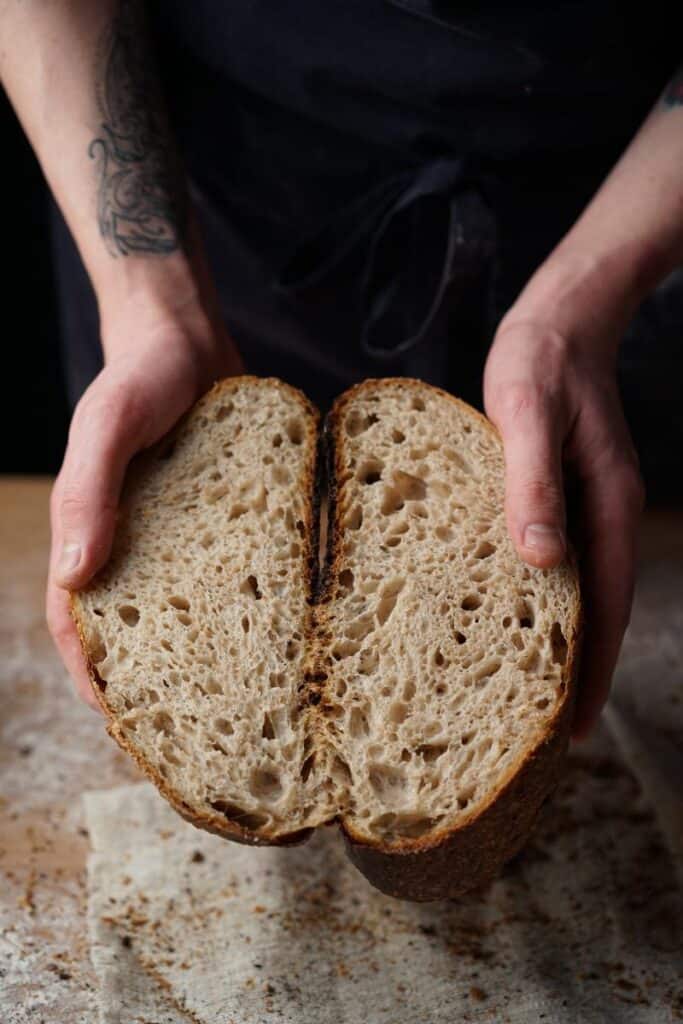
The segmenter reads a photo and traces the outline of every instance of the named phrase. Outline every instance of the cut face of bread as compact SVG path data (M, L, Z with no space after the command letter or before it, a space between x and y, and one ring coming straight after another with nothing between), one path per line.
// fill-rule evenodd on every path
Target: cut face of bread
M317 439L317 415L301 394L277 382L242 378L224 382L203 399L170 437L140 459L129 482L111 559L95 583L74 597L74 609L95 674L95 691L110 719L110 730L182 812L219 831L281 837L300 828L303 805L301 767L305 755L300 701L304 655L310 632L311 569L315 527L312 517Z
M321 670L325 675L329 743L349 767L351 781L345 794L344 827L356 840L390 849L416 848L477 818L533 749L542 744L568 702L568 662L577 634L578 593L574 572L567 566L551 571L533 569L520 561L508 537L503 512L503 454L497 433L478 413L434 388L397 380L368 382L350 391L335 406L329 425L336 489L329 574L317 618L322 633Z
M489 878L523 843L543 800L553 787L568 739L579 619L578 583L572 566L537 571L520 562L507 535L503 511L503 456L499 437L483 416L439 390L405 378L364 382L337 400L324 431L330 498L327 557L320 586L317 582L317 415L301 394L277 381L239 378L218 384L162 444L141 457L129 479L113 554L105 570L73 600L74 614L111 733L135 758L179 811L203 827L250 842L291 842L322 822L340 821L353 858L374 884L395 895L427 899L456 894Z

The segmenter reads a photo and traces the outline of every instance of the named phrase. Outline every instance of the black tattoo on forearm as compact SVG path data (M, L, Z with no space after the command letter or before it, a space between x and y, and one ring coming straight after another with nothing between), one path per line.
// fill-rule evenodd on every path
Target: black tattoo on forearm
M676 73L668 84L664 92L662 99L663 104L668 107L679 106L683 105L683 65Z
M116 14L102 41L97 62L98 106L102 119L99 135L90 142L88 154L98 165L98 217L100 232L112 256L136 254L168 254L181 245L186 215L186 188L177 153L172 143L151 48L148 43L143 9L137 0L121 0Z

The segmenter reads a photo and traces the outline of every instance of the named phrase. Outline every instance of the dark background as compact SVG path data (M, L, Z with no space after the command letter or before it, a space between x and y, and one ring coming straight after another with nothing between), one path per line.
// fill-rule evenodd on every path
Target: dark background
M69 414L65 394L59 346L58 320L52 275L48 222L48 194L40 168L4 94L0 88L0 144L4 206L3 285L3 326L2 348L4 392L0 415L1 421L0 473L55 473L59 467L66 440Z
M0 405L0 435L4 442L0 450L0 473L53 474L58 471L66 441L70 413L66 399L50 245L48 192L39 166L5 96L0 89L0 149L3 155L4 232L3 355L4 400ZM652 300L646 303L626 338L622 353L621 387L627 416L638 451L650 503L683 499L683 476L678 468L683 447L683 269L671 277Z

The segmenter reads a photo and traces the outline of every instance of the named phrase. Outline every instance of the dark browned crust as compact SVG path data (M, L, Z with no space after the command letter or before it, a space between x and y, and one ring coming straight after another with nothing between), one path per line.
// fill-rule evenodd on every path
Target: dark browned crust
M354 830L352 823L343 817L340 822L350 859L375 887L392 896L421 901L451 898L487 882L527 841L541 807L556 786L569 742L575 698L581 615L581 606L577 595L572 635L568 637L568 659L563 671L564 697L543 733L532 741L527 751L509 770L483 809L479 806L453 828L437 829L417 839L405 838L387 843L372 840ZM434 393L458 406L500 442L499 432L485 416L443 390L408 377L364 381L345 392L336 400L325 421L327 465L330 478L330 524L318 623L325 634L325 606L334 600L335 581L342 568L344 500L344 467L340 440L342 422L348 404L365 391L389 387L414 393L416 388ZM572 553L569 560L578 584L576 564Z
M489 881L527 841L542 805L554 789L560 775L571 732L581 628L581 605L577 596L573 635L568 637L568 658L564 670L565 696L552 720L508 773L483 809L479 808L454 827L436 830L418 839L405 838L391 843L374 842L354 831L351 821L338 817L350 859L375 887L395 897L423 901L454 897ZM327 702L325 659L327 643L326 608L334 598L335 581L341 567L344 470L339 439L342 419L348 403L364 390L389 386L412 392L424 388L453 402L500 440L496 428L482 414L440 389L408 377L364 381L345 392L333 405L320 432L304 485L311 496L306 532L309 599L312 631L317 637L301 683L300 704L309 708L310 724L318 742L326 742L321 715L314 713ZM307 828L288 833L254 832L222 814L197 813L167 783L137 749L127 741L106 698L106 689L89 654L79 613L78 594L71 595L71 607L96 696L108 719L107 731L134 760L179 814L196 826L231 840L254 845L288 845L305 841L314 829ZM327 482L328 536L323 570L318 569L318 538L323 472ZM317 428L320 414L302 393L278 381L278 385L296 396ZM229 390L254 377L240 377L218 382L201 402L215 398L221 390ZM575 558L570 554L570 564L577 577Z
M261 830L257 833L240 825L238 821L222 813L211 814L198 812L185 802L180 795L159 773L137 748L127 740L119 725L117 715L106 698L106 683L101 678L91 656L86 639L78 591L70 594L70 609L78 633L94 693L107 719L107 731L123 750L133 758L143 773L150 779L179 814L195 826L231 840L251 845L290 845L303 842L310 836L312 829L300 829L286 833L278 833ZM313 598L315 582L314 569L317 577L317 550L311 541L317 529L314 507L317 476L317 441L319 412L302 392L274 378L263 379L248 375L219 380L168 435L137 459L131 477L143 474L150 459L182 429L191 417L200 415L203 407L247 382L276 385L299 402L316 437L310 438L312 458L303 483L310 496L308 521L302 543L309 545L305 560L308 570L308 599L310 607ZM96 576L90 585L98 581Z

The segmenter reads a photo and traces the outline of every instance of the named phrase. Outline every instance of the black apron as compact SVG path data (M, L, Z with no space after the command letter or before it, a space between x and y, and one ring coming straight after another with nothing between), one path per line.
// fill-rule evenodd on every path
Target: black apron
M165 0L150 8L172 117L184 156L225 318L251 373L278 375L300 387L323 407L349 383L366 376L410 374L443 386L479 404L482 363L499 320L530 276L574 221L645 116L675 65L674 41L656 49L642 26L629 24L619 4L597 2L475 5L419 0L319 0L315 3L259 0L233 5ZM62 226L54 234L73 400L98 366L96 315L85 277Z

